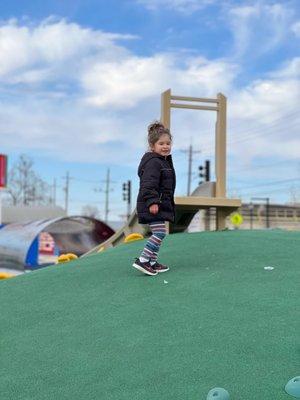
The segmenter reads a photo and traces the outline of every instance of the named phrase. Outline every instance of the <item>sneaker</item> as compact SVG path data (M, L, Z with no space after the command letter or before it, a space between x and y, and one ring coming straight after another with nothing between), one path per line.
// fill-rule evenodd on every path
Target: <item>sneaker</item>
M155 264L151 265L152 268L159 273L168 271L169 269L169 267L165 265L161 264L157 262Z
M138 259L140 258L136 258L136 259L132 266L142 272L148 275L155 276L153 275L157 275L157 271L151 267L150 262L142 262Z

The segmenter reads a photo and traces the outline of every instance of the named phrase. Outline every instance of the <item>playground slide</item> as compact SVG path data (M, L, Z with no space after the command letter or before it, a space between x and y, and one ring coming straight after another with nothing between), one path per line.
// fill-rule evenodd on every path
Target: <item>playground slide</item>
M141 233L144 237L147 233L147 228L139 224L136 212L136 210L134 210L126 224L107 240L84 254L84 256L96 253L101 250L107 249L107 248L116 246L117 245L123 243L126 236L132 233Z
M147 226L139 225L136 210L134 210L126 224L112 236L107 240L89 251L82 256L94 254L103 249L103 250L117 245L123 243L126 236L132 233L139 233L145 236L148 234ZM170 224L169 229L169 233L174 233L183 232L187 228L191 221L194 215L199 211L199 206L188 210L184 210L178 205L176 205L176 197L175 199L176 215L176 219L174 224ZM213 182L208 182L200 185L192 194L192 196L213 197L214 193L215 183Z

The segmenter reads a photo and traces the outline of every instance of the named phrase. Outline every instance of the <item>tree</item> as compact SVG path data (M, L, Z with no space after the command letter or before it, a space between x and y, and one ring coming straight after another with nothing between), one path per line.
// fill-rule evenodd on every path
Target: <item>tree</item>
M24 154L23 153L9 171L8 176L7 192L10 196L9 201L12 205L47 205L51 203L51 189L50 185L43 181L33 169L33 160Z

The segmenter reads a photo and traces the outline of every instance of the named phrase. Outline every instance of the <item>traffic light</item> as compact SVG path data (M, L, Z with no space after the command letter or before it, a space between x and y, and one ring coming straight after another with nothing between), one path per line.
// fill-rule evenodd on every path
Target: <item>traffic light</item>
M205 166L199 166L199 176L200 178L204 178L204 182L206 182L210 181L210 161L208 160L205 161ZM203 180L202 180L198 183L201 184L203 183Z
M126 203L130 204L131 202L131 182L129 179L127 182L122 184L123 196L123 200L128 202Z
M128 204L131 204L131 182L132 181L128 180L127 185L128 198L127 200Z
M129 179L127 182L122 184L123 196L123 200L126 201L127 201L127 221L130 217L131 211L131 182Z
M128 196L127 193L127 184L125 183L122 184L123 196L123 200L126 201Z

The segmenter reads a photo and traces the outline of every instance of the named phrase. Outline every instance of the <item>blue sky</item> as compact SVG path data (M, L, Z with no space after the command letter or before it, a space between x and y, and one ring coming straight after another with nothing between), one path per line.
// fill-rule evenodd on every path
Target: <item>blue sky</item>
M104 193L95 191L102 187L108 167L111 171L112 186L110 212L110 219L119 219L126 209L121 192L121 183L131 178L135 195L138 187L136 176L137 164L146 147L146 126L160 116L160 93L169 88L177 95L191 95L201 97L215 97L219 91L228 97L228 196L239 196L246 202L253 196L271 196L271 201L284 203L300 197L300 119L299 112L300 88L300 1L159 0L65 1L13 1L0 3L0 138L0 152L8 155L10 166L22 152L33 158L35 168L44 179L51 183L56 179L58 204L64 205L63 178L68 170L71 176L69 212L77 215L83 206L90 204L98 207L103 217ZM172 115L172 132L174 136L174 159L178 177L177 195L186 194L187 156L183 151L192 142L195 150L202 150L194 155L193 187L197 186L197 166L207 158L214 162L214 113L185 110L175 110Z

